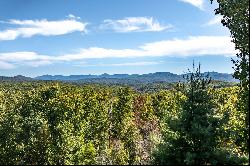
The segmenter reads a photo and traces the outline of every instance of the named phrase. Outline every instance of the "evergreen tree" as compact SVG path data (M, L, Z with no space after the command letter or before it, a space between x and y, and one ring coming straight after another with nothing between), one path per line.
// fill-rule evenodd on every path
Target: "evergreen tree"
M209 84L211 80L207 76L203 76L200 72L200 64L196 71L186 75L186 83L178 88L184 93L186 97L186 101L183 102L181 107L180 112L181 117L174 122L169 122L169 128L175 135L166 136L164 144L160 145L159 151L154 154L155 158L154 163L159 164L216 164L212 160L215 153L217 144L217 129L219 124L217 119L215 116L216 106L212 99L213 99L212 95L208 93Z

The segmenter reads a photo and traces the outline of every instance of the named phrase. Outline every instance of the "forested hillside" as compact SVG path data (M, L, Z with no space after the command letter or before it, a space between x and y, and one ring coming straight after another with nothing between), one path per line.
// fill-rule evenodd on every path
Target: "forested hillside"
M91 38L77 38L72 34L69 40L61 41L53 44L54 40L44 40L39 44L37 39L28 41L25 46L38 45L28 51L13 52L21 49L21 45L26 44L24 39L18 40L17 48L11 45L11 52L0 52L0 70L10 70L7 75L22 73L33 70L39 73L56 69L53 73L61 72L65 74L75 70L67 68L70 64L79 70L82 65L86 67L96 67L94 71L98 72L102 71L102 67L111 67L109 71L116 71L120 66L124 72L136 65L141 73L150 70L144 70L139 67L148 65L163 65L160 60L140 61L134 58L148 58L153 55L157 58L163 58L171 57L178 53L181 58L199 57L207 55L207 68L211 62L217 62L211 66L216 67L221 62L225 65L224 58L230 56L232 61L233 75L213 72L201 73L201 65L196 68L193 60L193 70L180 75L167 72L159 72L147 74L118 74L54 76L48 75L32 78L19 75L12 77L0 76L0 165L249 165L249 0L216 0L218 7L215 10L215 14L220 16L203 24L192 15L187 14L196 12L186 7L178 8L182 3L191 5L197 8L199 12L208 13L204 5L204 1L181 0L176 2L171 1L163 11L164 15L169 16L172 11L182 11L183 16L176 14L177 18L182 18L176 32L187 33L189 37L185 40L176 38L155 42L143 41L144 45L122 49L118 43L118 47L112 48L120 38L112 38L111 33L95 33L99 28L93 28L91 32L84 28L89 24L93 25L94 22L80 22L81 17L72 14L68 15L66 20L50 21L46 19L40 20L36 18L29 20L10 19L11 14L26 18L22 13L33 11L45 11L48 16L56 13L60 16L59 8L62 4L53 4L53 11L46 5L37 4L38 8L29 4L30 8L20 8L21 13L17 11L19 5L7 2L6 9L0 5L0 13L5 10L9 13L5 15L6 21L0 19L0 24L9 28L0 31L0 40L15 40L19 38L30 38L34 36L50 37L78 31L82 34L90 32ZM127 11L125 19L117 20L115 25L113 18L102 21L115 27L113 31L117 33L134 32L143 32L143 38L150 38L145 33L162 32L168 26L161 27L159 21L153 22L153 17L126 17L133 14L132 6L120 2L110 8L104 7L109 11L113 9ZM79 49L79 53L62 53L57 56L51 56L61 48L76 50L74 41L81 45L88 43L86 47L93 44L99 45L97 41L91 39L105 34L109 35L107 44L104 39L99 41L111 48L92 47ZM210 30L203 33L196 27L203 28L217 24L219 20L229 31L232 41L226 42L229 37L225 36L210 37ZM119 14L101 10L104 6L94 7L98 2L90 9L96 14L100 13L105 18L107 13L112 15ZM144 6L146 11L161 11L156 8L152 10L154 5L162 7L155 2ZM136 35L125 39L129 42L140 42ZM68 8L72 4L82 7L88 6L82 3L63 4ZM120 58L133 60L137 63L116 61ZM143 5L139 2L133 10L143 9ZM126 31L119 28L118 24L125 24ZM166 36L171 36L171 29L173 25L169 24L170 30ZM147 28L139 27L141 23L150 26ZM191 31L199 36L189 36ZM8 51L8 43L2 47ZM93 59L88 66L87 59ZM38 69L40 64L47 67ZM68 28L65 32L58 28ZM191 21L196 20L200 24L195 24ZM34 52L38 48L42 53ZM218 56L224 56L220 62ZM180 61L177 65L185 64ZM29 18L32 14L26 13ZM106 58L106 63L101 62ZM216 1L210 0L211 4ZM81 12L86 11L79 8Z
M3 82L0 87L0 164L151 164L155 163L161 164L166 162L166 160L177 163L182 163L183 158L177 149L170 151L174 157L166 158L169 150L168 142L172 140L180 141L178 138L187 143L193 139L190 136L180 137L184 130L181 124L186 115L183 114L187 103L190 102L190 97L183 89L187 85L177 84L172 89L151 93L140 93L128 87L114 86L110 87L98 85L76 85L64 83L52 82L23 82L19 83ZM209 121L203 119L206 124L204 132L212 138L215 144L206 154L207 158L199 163L216 164L242 164L247 163L248 159L243 142L244 120L244 114L236 111L236 104L238 100L238 86L214 89L212 86L202 93L208 93L211 106L216 108L212 114L204 115ZM189 151L182 154L189 163L196 161L192 147ZM189 124L185 124L186 127L200 124L194 122L202 119L203 115L199 118ZM212 145L201 141L201 148L208 148ZM198 130L199 126L196 126L196 130ZM179 145L184 144L179 142Z

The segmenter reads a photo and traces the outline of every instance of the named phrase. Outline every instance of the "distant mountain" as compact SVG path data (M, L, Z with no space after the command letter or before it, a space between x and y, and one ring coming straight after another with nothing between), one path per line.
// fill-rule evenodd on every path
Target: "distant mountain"
M0 76L0 81L15 81L19 82L24 81L30 81L35 80L29 77L27 77L20 75L18 75L13 77Z
M183 76L187 74L183 74L179 75L168 72L155 72L157 73L141 74L143 75L135 74L130 75L128 74L116 74L110 75L106 73L105 73L101 75L72 75L68 76L58 75L51 76L53 75L45 75L36 77L33 79L40 80L53 80L68 81L72 81L92 83L119 83L117 84L124 83L152 83L171 82L175 82L184 81ZM238 82L238 80L234 79L231 74L214 72L204 72L205 75L209 73L209 75L213 80L231 82Z
M33 78L27 77L20 75L19 75L12 77L0 76L0 81L26 81L45 80L49 80L68 81L72 82L93 83L102 83L123 84L131 84L152 83L157 83L168 82L170 83L175 82L184 81L183 76L187 74L183 74L179 75L168 72L155 72L157 73L141 74L143 75L135 74L116 74L110 75L106 73L105 73L101 75L72 75L68 76L58 75L44 75ZM214 72L206 72L202 74L208 75L207 74L212 78L212 79L217 81L234 82L239 82L238 80L234 79L232 75L231 74Z
M206 72L203 74L209 74L210 77L214 80L224 81L231 82L239 82L239 80L234 79L232 75L232 74L223 73L213 72Z

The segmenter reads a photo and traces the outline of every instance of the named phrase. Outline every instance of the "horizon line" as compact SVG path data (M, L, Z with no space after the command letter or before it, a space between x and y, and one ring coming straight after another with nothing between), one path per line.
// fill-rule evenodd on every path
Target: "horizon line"
M181 74L180 72L179 74L171 72L165 71L157 71L157 72L141 73L109 73L105 72L101 74L72 74L68 75L60 74L45 74L33 76L29 76L21 74L13 75L0 75L0 77L13 77L22 76L26 77L33 78L44 76L62 76L66 77L73 76L79 76L88 75L99 76L107 74L108 75L130 75L128 76L135 75L143 75L159 73L169 73L179 75L183 75L191 72L184 72ZM225 73L214 71L206 71L204 72L200 72L203 73L211 73L228 74L233 75L233 73Z

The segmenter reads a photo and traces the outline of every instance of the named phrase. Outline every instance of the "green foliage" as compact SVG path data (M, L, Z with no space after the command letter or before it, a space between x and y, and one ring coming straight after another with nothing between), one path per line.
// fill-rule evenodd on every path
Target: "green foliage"
M234 145L234 150L239 150L240 146L236 144L238 138L231 137L233 132L241 133L241 131L236 131L237 129L229 127L230 123L237 127L241 126L243 119L240 119L236 122L228 121L228 112L235 119L237 115L226 107L221 110L217 103L219 98L216 101L214 94L216 94L213 89L209 88L210 80L202 75L199 67L194 74L192 73L186 77L187 83L178 85L177 89L181 91L184 96L186 96L178 99L180 105L176 111L177 117L173 119L174 115L162 114L165 118L165 126L163 130L163 141L153 155L154 157L153 164L182 164L194 165L217 164L242 164L249 160L245 156L236 152L232 152L232 145ZM235 110L235 105L225 105L229 103L223 103L222 106L228 106ZM173 111L173 108L167 108L169 112ZM219 116L219 112L223 115ZM226 142L231 140L231 143Z
M142 147L144 145L143 134L139 126L136 122L138 120L149 121L152 111L147 115L143 116L135 116L135 112L144 114L143 110L138 109L134 109L134 103L136 99L136 94L132 89L123 87L112 88L108 88L96 86L75 86L53 82L51 83L26 83L0 84L0 164L138 164L142 162L147 163L148 159L143 158L142 150L149 154L150 147L146 148ZM152 140L148 139L146 143L153 147ZM147 110L146 103L141 106ZM148 136L153 130L148 130Z
M229 164L229 163L233 164L240 164L249 162L248 155L245 150L246 149L245 144L245 139L244 135L245 127L245 114L237 110L237 105L239 98L239 94L240 88L236 86L235 87L223 88L213 90L208 93L213 93L214 101L217 105L218 111L216 115L219 120L220 120L219 137L218 141L220 149L217 153L218 157L216 158L222 163ZM219 157L220 156L226 156L224 157ZM229 160L225 160L225 158L228 159Z
M239 87L232 87L216 89L207 88L206 91L199 88L202 83L196 85L194 96L194 101L191 105L191 87L186 84L180 86L176 89L164 90L150 94L137 92L128 87L91 85L77 85L55 82L25 82L15 83L0 83L0 164L104 164L150 164L154 158L159 163L177 164L182 163L191 164L197 161L197 153L205 154L212 151L203 146L210 144L214 146L214 154L208 157L210 163L243 163L248 161L247 155L244 151L245 145L242 141L244 140L244 113L236 111ZM216 115L203 117L198 107L212 115L210 103L214 103L216 107ZM217 128L211 132L206 122L213 123L218 120L219 126L215 124L211 129ZM192 110L197 120L187 121ZM203 103L206 96L206 103L195 105L198 101ZM184 152L184 144L189 150ZM203 140L202 144L198 141L196 139ZM188 130L186 124L191 124ZM158 152L152 157L154 151ZM204 122L202 126L197 125ZM196 149L196 154L192 149Z
M244 112L245 116L245 129L244 134L246 147L245 151L249 152L249 0L217 0L219 7L215 10L215 14L219 14L223 16L222 22L223 26L226 26L230 31L232 37L235 44L235 49L239 51L237 54L238 60L232 60L235 66L234 67L235 71L234 73L234 77L240 80L240 90L239 94L240 94L237 106L238 111Z

